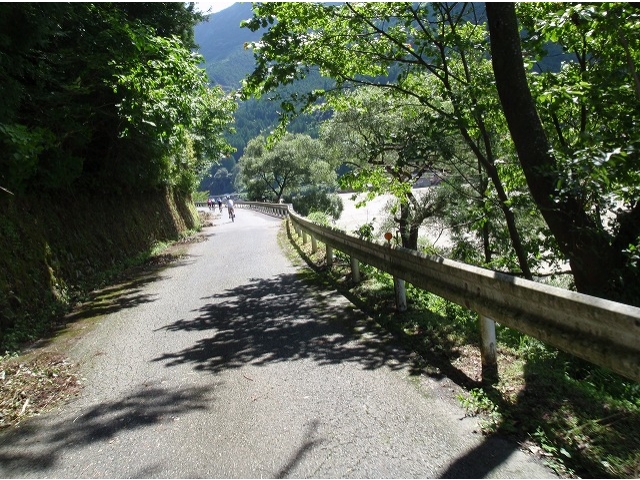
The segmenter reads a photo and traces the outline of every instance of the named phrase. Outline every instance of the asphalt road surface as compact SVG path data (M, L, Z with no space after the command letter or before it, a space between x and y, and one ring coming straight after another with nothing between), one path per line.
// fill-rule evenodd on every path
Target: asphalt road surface
M167 267L107 292L109 302L95 306L95 312L103 314L68 354L80 363L86 386L79 397L52 413L25 422L16 431L0 436L0 477L63 478L257 478L438 478L554 478L552 472L513 443L476 434L477 419L467 418L453 394L454 386L446 378L437 380L419 374L410 355L367 327L365 316L340 295L304 283L275 240L282 221L240 209L233 224L224 215L203 231L207 240L188 246L188 255Z

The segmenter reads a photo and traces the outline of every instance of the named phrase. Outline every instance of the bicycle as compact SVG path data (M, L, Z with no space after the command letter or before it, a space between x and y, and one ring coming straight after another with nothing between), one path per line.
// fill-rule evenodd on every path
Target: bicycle
M232 206L230 209L229 207L229 216L232 220L233 223L235 220L235 210Z

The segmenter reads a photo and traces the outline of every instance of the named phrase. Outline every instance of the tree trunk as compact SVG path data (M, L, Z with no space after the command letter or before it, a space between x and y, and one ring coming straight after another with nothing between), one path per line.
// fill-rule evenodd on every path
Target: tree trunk
M490 265L492 258L492 253L490 241L490 236L489 221L484 221L481 230L484 255L484 260L487 265ZM481 196L478 202L478 207L482 210L484 215L488 218L489 216L485 209L486 197L485 193L488 189L489 181L488 177L483 175L484 171L481 163L479 160L478 165L479 174L481 178L479 191L481 192Z
M459 123L460 132L478 160L481 168L485 170L496 190L500 207L504 215L513 249L524 278L532 280L533 276L529 267L527 255L517 228L514 214L509 205L509 199L501 179L495 166L495 160L492 149L491 135L486 127L482 114L474 114L475 121L481 136L481 142L484 147L484 152L480 151L480 147L463 122ZM452 34L457 37L457 15L452 16L452 12L460 8L451 4L435 4L434 8L439 11L445 21L451 29ZM483 243L485 260L489 265L492 256L489 241L489 226L486 221L481 232ZM464 47L457 45L464 71L464 77L470 86L472 83L471 69L467 61ZM461 119L465 116L458 112L458 101L448 78L444 78L443 83L451 98L454 109L454 116ZM448 67L449 61L446 49L442 48L440 54L444 69L449 76L450 72ZM477 99L472 95L471 100L473 104L477 106ZM482 196L487 191L482 189Z
M568 257L578 291L596 296L610 296L612 265L620 263L620 254L616 255L612 250L608 237L587 214L574 196L561 195L556 188L559 178L559 169L551 150L528 85L524 68L514 3L486 3L486 9L490 33L492 61L498 92L503 109L529 189L546 222L557 241L561 250Z
M515 223L515 217L509 206L508 197L492 158L484 155L474 141L466 128L460 126L460 131L467 144L476 156L481 166L484 170L495 187L499 202L500 207L504 215L512 245L520 267L525 278L532 280L533 276L528 264L527 256Z
M411 209L409 204L401 202L400 207L400 217L397 219L399 223L399 229L403 248L415 250L417 251L418 247L418 243L419 225L414 225L414 223L411 219L411 215L410 213Z

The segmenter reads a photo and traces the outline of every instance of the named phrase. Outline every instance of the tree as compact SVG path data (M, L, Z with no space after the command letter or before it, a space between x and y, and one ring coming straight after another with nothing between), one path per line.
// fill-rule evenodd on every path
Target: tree
M316 68L324 75L335 79L340 87L359 85L374 85L415 98L438 115L442 125L459 133L476 157L479 166L486 176L485 195L491 187L497 195L485 198L484 205L494 200L503 214L510 241L524 277L532 278L528 256L519 233L509 194L500 176L499 143L502 119L497 109L498 99L492 86L491 66L486 54L486 32L481 21L480 13L472 3L454 4L371 3L332 5L289 3L267 3L254 8L254 17L245 24L251 30L269 27L259 42L253 44L257 67L245 81L245 93L259 94L303 78ZM317 90L295 97L304 105L312 105L325 91ZM488 263L491 251L488 221L480 225ZM284 118L298 113L295 101L282 103ZM431 82L424 88L426 75L438 83L435 92ZM444 98L452 108L449 112L438 106Z
M328 220L330 217L336 220L340 218L344 207L342 200L335 192L334 186L320 185L307 185L299 188L284 196L284 202L292 204L296 213L308 217L315 213L320 213L321 215L315 217L314 222L319 218Z
M170 185L189 191L207 164L232 150L221 137L231 123L235 101L224 96L220 90L208 88L206 76L198 66L201 60L190 51L193 44L192 26L201 17L193 12L193 4L111 4L72 3L68 4L0 4L0 74L0 96L11 100L0 106L0 184L16 192L83 187L113 193L123 189L141 189Z
M322 146L320 141L303 134L287 134L272 145L268 145L266 139L261 136L254 138L248 143L243 156L239 161L239 168L238 181L247 191L251 199L258 200L268 199L279 202L284 194L304 186L330 185L334 183L336 178L335 169L330 163L322 158Z
M224 95L219 87L209 87L205 72L198 66L202 58L193 54L175 37L167 38L150 36L141 30L134 39L139 45L139 54L128 61L115 65L116 70L114 91L121 99L119 105L119 116L124 119L121 136L139 146L141 142L154 149L160 161L151 164L152 181L160 184L180 186L184 191L191 191L212 163L232 151L222 135L228 130L236 104L232 98Z
M419 102L372 87L362 87L348 93L344 97L333 98L330 105L334 112L333 116L324 122L321 128L321 138L329 152L351 168L350 172L341 177L340 182L344 188L366 193L366 198L370 199L378 195L391 192L399 201L399 210L394 218L401 236L402 245L406 248L417 250L419 228L427 218L433 217L443 209L442 198L432 192L417 196L412 190L413 184L424 175L442 170L443 157L450 157L450 146L446 134L440 130Z
M541 104L550 107L545 128L527 80L520 43L520 33L514 3L495 4L489 3L487 9L491 39L492 61L501 102L530 191L561 250L569 260L577 289L584 293L640 304L640 271L637 264L640 241L640 208L638 184L639 108L640 97L636 72L640 51L637 34L637 10L629 5L577 6L558 6L546 11L554 20L554 27L561 27L558 38L567 30L569 34L569 51L576 52L576 64L567 66L560 74L552 78L555 83L538 97ZM546 24L529 21L530 25L543 26L532 33L550 39L551 25L547 15Z

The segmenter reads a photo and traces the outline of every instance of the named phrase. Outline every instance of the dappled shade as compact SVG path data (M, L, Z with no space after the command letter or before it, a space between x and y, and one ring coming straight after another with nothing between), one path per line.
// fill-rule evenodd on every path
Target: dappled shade
M206 298L211 301L198 309L196 317L190 320L182 319L164 328L170 331L211 330L211 336L199 341L187 349L162 355L154 360L164 362L169 367L181 364L193 364L197 370L207 370L216 373L229 369L239 368L247 364L258 365L310 358L320 364L333 364L345 362L358 362L367 370L386 366L396 369L403 368L402 362L411 362L410 356L380 337L368 334L358 342L353 342L353 332L358 330L358 321L363 315L352 306L340 302L340 297L310 285L299 283L293 288L294 283L298 282L296 275L282 275L268 279L253 279L248 283Z

